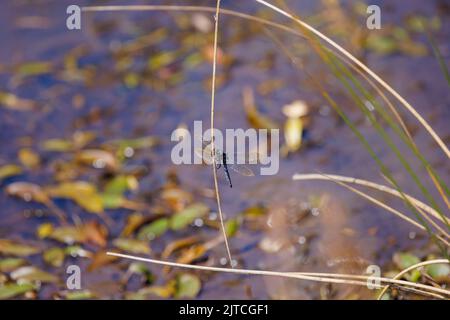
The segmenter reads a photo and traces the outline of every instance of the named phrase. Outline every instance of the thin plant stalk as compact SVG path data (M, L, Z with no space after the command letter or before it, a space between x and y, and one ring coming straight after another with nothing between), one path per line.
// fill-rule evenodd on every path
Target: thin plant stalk
M214 43L213 50L213 69L212 73L211 96L211 110L210 114L211 118L211 134L212 154L215 155L214 122L215 100L216 79L217 65L217 56L218 38L219 24L220 6L221 0L217 0L217 5L215 15ZM214 182L216 199L221 226L221 228L228 257L230 266L233 267L233 263L230 249L224 223L224 219L221 207L221 203L216 167L216 157L212 155L212 167Z
M343 54L345 56L372 77L398 100L422 125L428 132L443 151L450 160L450 151L442 140L427 122L405 99L368 67L359 60L338 44L326 36L322 33L300 19L295 17L291 14L263 0L254 0L257 2L289 18L308 30Z
M395 196L399 198L403 198L397 190L381 184L366 180L347 176L336 175L332 174L293 174L293 180L321 180L332 181L334 180L343 182L356 184L367 187L390 194ZM425 211L432 216L440 221L445 223L440 215L431 207L408 194L404 193L405 197L416 206L421 209ZM449 218L445 217L448 223L450 222Z
M107 252L107 255L144 262L160 265L206 271L253 275L282 277L296 279L307 280L319 282L345 284L364 286L367 286L367 279L374 282L378 280L380 283L397 285L421 289L428 292L450 296L450 291L442 288L437 288L432 286L401 280L395 280L383 277L365 276L356 276L359 277L363 277L366 281L361 281L344 279L337 274L318 273L314 273L315 276L311 276L312 273L280 272L261 270L246 269L234 268L235 269L185 264L152 259L112 252ZM382 288L382 285L372 284L377 288ZM342 275L345 277L354 277L354 275Z

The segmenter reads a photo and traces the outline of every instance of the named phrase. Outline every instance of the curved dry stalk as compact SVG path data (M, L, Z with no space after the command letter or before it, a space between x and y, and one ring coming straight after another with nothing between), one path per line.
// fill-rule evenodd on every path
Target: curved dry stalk
M386 210L390 212L413 225L418 228L424 231L427 231L425 227L407 216L399 211L391 207L376 199L361 191L356 189L341 181L337 180L333 180L329 175L327 180L332 181L346 188L355 193ZM436 235L436 238L442 242L448 247L450 247L450 243L440 235ZM438 227L442 233L443 230L438 225ZM445 233L443 233L447 237L449 236ZM418 211L421 212L423 215L423 211ZM322 175L326 176L325 174ZM426 215L423 216L427 217Z
M443 294L441 295L450 296L450 291L444 289L417 283L401 280L395 280L387 278L370 276L362 276L342 275L345 277L360 277L366 281L362 281L345 279L338 274L322 273L314 273L314 276L309 273L281 272L269 271L263 270L243 269L233 268L235 269L217 267L201 266L164 261L129 255L112 252L107 252L108 255L139 261L151 263L160 265L205 271L222 272L240 274L281 277L329 283L346 284L363 286L367 286L367 281L367 280L376 281L387 284L410 287L423 290L428 293ZM374 287L378 288L382 288L382 285L373 284Z
M213 46L213 69L212 74L211 97L211 120L210 118L211 126L211 135L212 153L215 154L214 123L215 97L216 80L217 58L218 36L219 23L220 5L221 0L217 0L217 5L215 15L214 45ZM212 166L214 182L216 199L221 226L224 241L226 248L229 261L231 267L233 267L233 263L225 227L224 223L223 212L222 214L220 195L217 176L216 165L216 157L212 156Z
M329 38L319 31L300 19L274 5L262 0L254 0L257 2L285 16L294 21L304 28L311 32L324 41L333 47L358 66L373 78L399 101L422 125L428 132L443 151L450 160L450 151L445 144L428 123L403 97L369 68L345 49L334 41Z
M332 181L334 180L348 183L357 184L362 186L367 187L390 194L403 199L402 195L399 191L390 187L366 180L356 178L347 176L336 175L332 174L293 174L293 180L319 180ZM413 204L418 208L423 210L435 218L444 223L450 223L450 219L446 218L447 222L431 207L415 198L410 195L403 193L404 196Z
M431 260L415 264L403 270L394 277L393 279L398 279L400 278L405 274L411 271L416 269L427 265L440 264L449 264L450 262L449 260L445 259L437 259L435 260ZM389 288L389 284L383 288L378 297L377 300L380 300Z

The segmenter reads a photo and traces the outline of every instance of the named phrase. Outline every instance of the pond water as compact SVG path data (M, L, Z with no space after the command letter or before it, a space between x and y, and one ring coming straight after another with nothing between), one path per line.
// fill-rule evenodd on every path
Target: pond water
M50 139L72 140L82 132L93 132L93 138L85 149L104 149L111 141L152 136L160 141L157 146L133 150L133 155L121 165L120 172L132 172L139 182L137 189L126 192L127 198L146 205L142 209L108 209L105 214L110 218L105 246L83 243L82 247L91 252L115 248L114 241L120 237L130 215L139 210L149 222L185 207L182 197L187 196L187 202L206 203L213 213L217 212L213 189L212 169L206 166L173 165L170 156L173 145L169 136L179 125L192 128L194 120L202 120L206 128L209 124L212 35L212 14L185 12L84 12L81 31L68 31L65 27L65 7L72 2L43 0L35 1L3 1L0 16L0 91L11 93L24 100L15 108L0 108L0 165L20 164L20 150L30 149L40 157L39 165L31 165L19 175L1 181L1 190L15 182L24 181L46 187L65 181L88 181L101 189L112 175L104 170L73 164L74 151L53 152L41 147ZM286 120L281 107L296 100L304 100L310 107L309 121L301 150L280 159L280 172L275 176L233 177L234 186L230 189L224 177L219 174L222 209L228 219L244 217L237 233L230 240L231 251L239 267L283 271L362 273L369 264L380 265L383 271L389 271L394 252L415 250L421 256L436 252L426 234L339 185L323 181L292 181L294 173L325 173L351 176L386 184L374 161L352 132L337 116L308 78L305 69L328 89L392 171L406 193L422 196L397 159L303 38L278 30L269 31L258 24L224 14L221 18L219 72L215 119L216 128L250 128L243 105L243 88L251 88L259 111L281 125ZM412 33L416 48L421 44L427 51L422 54L410 54L406 48L382 55L358 44L356 31L366 32L364 16L349 12L355 1L308 1L287 1L291 10L312 23L353 52L411 103L448 145L450 141L450 91L425 36ZM327 299L374 296L371 290L279 279L196 272L203 285L198 297L202 299L256 298ZM102 298L120 298L145 286L142 276L126 276L130 261L118 260L90 269L92 259L67 257L61 266L49 266L40 255L32 255L27 262L58 276L61 282L43 285L36 295L40 298L52 298L65 288L65 268L72 263L81 266L83 286ZM24 241L45 249L65 246L54 240L37 238L36 229L44 223L60 224L45 205L22 200L0 192L0 238ZM381 6L383 26L405 27L408 17L419 15L429 18L439 15L442 26L433 34L445 58L450 54L449 8L445 1L403 1L375 1ZM150 257L160 258L165 247L177 239L195 236L200 244L219 236L216 219L205 218L200 225L166 233L150 242ZM418 146L445 182L449 183L450 168L444 154L414 118L399 106ZM292 23L251 1L225 1L223 8L263 16L268 19L295 27ZM54 202L68 217L79 216L83 224L93 220L106 225L101 216L90 213L71 201L58 198ZM218 244L194 261L208 265L220 265L227 253L223 244ZM156 285L165 286L180 270L168 271L150 264ZM271 35L302 60L305 70L295 67ZM79 6L117 4L121 1L80 1ZM376 197L406 211L399 201L380 193ZM423 170L417 170L434 197L439 197ZM182 1L183 5L214 5L215 1ZM174 1L151 1L155 4L181 4ZM255 217L248 213L248 207L258 211ZM419 161L408 158L414 166L420 167ZM165 258L174 261L180 252ZM167 190L177 190L172 197Z

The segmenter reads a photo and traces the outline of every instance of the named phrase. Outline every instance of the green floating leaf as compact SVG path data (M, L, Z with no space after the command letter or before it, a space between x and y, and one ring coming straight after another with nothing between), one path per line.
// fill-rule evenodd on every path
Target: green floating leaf
M63 249L56 247L44 251L43 256L44 261L48 264L55 267L61 267L63 264L65 256L65 253Z
M403 270L407 268L420 262L419 258L409 253L396 253L393 258L394 262L397 266L399 269ZM412 270L406 277L409 281L416 282L419 280L420 276L421 276L420 271L416 270Z
M8 258L0 260L0 272L10 272L26 264L26 260L21 258Z
M106 184L104 191L102 195L103 203L104 207L108 209L113 209L120 208L126 202L126 198L124 197L124 193L129 190L134 190L138 188L138 182L136 178L132 175L118 175Z
M12 279L17 281L24 282L33 282L50 283L54 283L58 281L58 278L54 275L39 269L33 266L26 266L18 269L11 273L10 275Z
M200 279L196 276L192 274L184 273L185 274L178 275L176 279L176 290L174 296L176 298L195 298L201 290L201 283Z
M37 62L31 62L20 65L17 70L18 73L24 76L33 76L50 73L51 71L51 63L47 62L35 61Z
M70 151L72 150L74 146L72 141L67 140L63 139L51 139L44 141L41 146L45 151L58 152L65 152Z
M82 208L89 212L99 214L103 212L103 200L95 186L87 182L81 181L75 182L66 182L59 185L46 188L47 193L52 197L57 198L64 198L72 200L78 204Z
M0 299L10 299L27 292L35 289L35 285L28 283L23 283L21 284L8 284L0 286Z
M394 255L393 260L397 267L402 270L407 268L420 262L419 258L409 253L397 253L395 254Z
M0 167L0 181L8 178L14 176L18 175L22 173L22 169L19 166L15 165L5 165Z
M225 230L228 237L233 237L236 233L238 230L240 226L240 220L239 218L235 218L233 219L229 219L225 224Z
M151 251L149 245L147 241L133 239L125 238L114 239L113 244L114 246L122 250L136 254L149 254Z
M86 241L86 237L84 232L82 228L79 228L71 226L67 226L65 227L61 227L53 229L49 235L46 236L50 238L56 240L60 242L70 244L77 243L82 243Z
M0 239L0 253L6 255L21 256L19 257L29 256L35 254L39 252L39 249L33 246L27 245L22 244L17 242L6 239Z
M65 299L70 300L83 300L96 298L95 294L88 290L81 290L77 291L68 291L65 293L64 294Z
M118 175L115 177L106 184L104 191L104 193L109 194L114 194L121 195L127 191L130 190L135 190L138 186L138 182L136 178L132 175Z
M183 210L177 213L171 217L170 221L170 225L171 229L176 230L180 230L190 225L195 219L200 218L204 216L209 212L209 208L204 204L200 203L196 203L187 207Z
M431 276L435 281L440 282L450 282L450 265L448 264L433 264L435 265L430 265L426 267L426 270L427 274Z
M247 218L255 218L264 216L267 212L267 210L264 206L258 205L257 206L253 206L248 208L244 210L242 214Z
M398 47L398 45L397 41L393 38L388 36L384 36L373 34L374 35L370 35L367 39L366 45L367 49L368 49L374 52L382 55L386 55L391 54L397 51Z
M135 262L130 265L128 271L134 274L139 274L144 276L146 280L147 283L149 284L153 283L155 278L153 274L149 268L147 264L139 262Z
M165 218L161 218L141 228L137 236L139 240L152 240L155 238L160 236L166 232L169 228L169 219Z
M153 55L148 61L148 67L152 70L156 70L166 66L174 62L177 57L177 53L175 52L161 52L161 53Z

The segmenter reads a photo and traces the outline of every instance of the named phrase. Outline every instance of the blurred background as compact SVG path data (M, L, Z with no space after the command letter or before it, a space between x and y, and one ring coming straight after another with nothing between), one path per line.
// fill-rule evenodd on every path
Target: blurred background
M192 128L194 120L202 120L205 128L209 125L210 91L213 50L213 13L198 11L82 12L82 29L70 31L66 29L66 7L74 1L6 0L1 3L0 32L0 298L51 299L156 299L160 298L241 299L347 299L375 298L375 291L349 286L182 270L132 262L105 256L108 250L185 263L215 266L227 266L226 250L221 239L211 168L206 166L172 165L170 134L178 127ZM310 81L310 73L350 116L408 194L420 194L395 157L304 38L248 20L225 14L221 15L215 123L217 128L281 128L283 154L277 176L233 177L234 185L231 189L221 173L218 178L232 254L239 268L270 270L351 273L362 274L370 263L379 265L386 276L404 268L405 264L439 255L428 235L335 183L322 181L292 181L293 173L323 173L346 175L386 183L370 155ZM430 124L448 146L450 142L450 93L443 73L422 26L426 26L447 63L450 55L450 9L448 1L371 1L382 8L382 30L366 29L367 4L362 1L323 0L319 1L286 1L290 10L347 48L407 99ZM450 165L444 155L422 127L400 106L399 111L418 146L445 182L449 182ZM255 16L296 28L294 23L252 1L223 1L222 8ZM300 128L290 130L285 124L289 117L284 107L300 101L306 108ZM77 264L81 269L81 290L68 290L66 267ZM215 6L215 1L137 1L132 4ZM379 192L377 198L405 211L402 202ZM125 4L119 1L77 1L80 6ZM283 138L286 133L302 137L301 143L292 146ZM389 298L409 297L406 293L391 292ZM420 177L426 177L426 172L417 171ZM427 184L434 196L440 195Z

